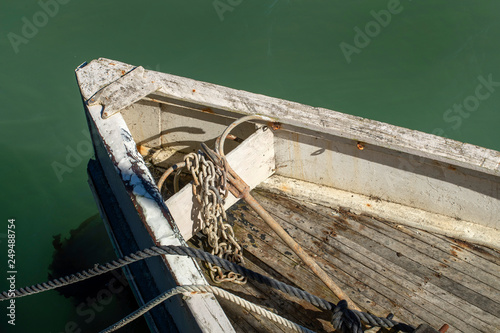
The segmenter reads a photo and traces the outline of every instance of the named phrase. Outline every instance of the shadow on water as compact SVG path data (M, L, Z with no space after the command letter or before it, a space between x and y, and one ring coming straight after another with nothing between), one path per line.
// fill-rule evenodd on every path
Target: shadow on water
M97 332L118 321L138 308L138 304L135 299L122 270L118 270L108 273L71 285L56 289L61 295L70 299L74 306L74 311L68 320L69 326L74 327L73 332ZM49 267L49 279L65 276L93 267L97 263L104 263L117 258L115 254L102 221L98 213L82 222L78 228L70 231L70 236L64 240L60 234L54 236L53 245L55 250L52 262ZM149 332L146 322L143 317L118 330L118 332Z

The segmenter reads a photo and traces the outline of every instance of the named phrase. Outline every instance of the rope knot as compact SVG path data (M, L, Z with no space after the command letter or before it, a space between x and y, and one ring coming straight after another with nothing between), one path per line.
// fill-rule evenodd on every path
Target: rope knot
M349 309L347 301L341 300L336 306L333 311L332 323L336 331L344 333L362 333L363 331L361 326L361 322L359 318L356 313Z

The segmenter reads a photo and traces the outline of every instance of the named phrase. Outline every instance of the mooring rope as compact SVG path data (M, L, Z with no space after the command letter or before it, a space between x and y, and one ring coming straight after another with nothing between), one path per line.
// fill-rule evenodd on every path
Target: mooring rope
M297 332L314 333L314 332L306 328L261 307L253 303L249 302L218 287L206 285L186 285L173 288L168 291L161 294L121 320L102 331L99 333L107 333L112 332L128 324L164 301L173 296L184 293L212 293L236 304L247 310L273 321L285 327Z
M230 262L224 259L200 250L184 246L171 246L154 246L148 249L142 250L102 265L96 264L93 268L74 274L59 278L54 279L50 281L18 289L13 292L15 296L9 298L10 291L5 291L0 293L0 301L6 300L12 298L17 298L34 294L64 286L91 278L144 259L159 255L174 255L187 256L200 259L252 279L262 284L264 284L306 301L320 308L331 311L340 310L344 314L342 317L348 319L350 312L354 313L360 320L371 326L390 328L396 327L403 332L412 332L416 329L412 326L397 322L389 318L378 317L368 313L363 312L340 307L312 294L284 283L257 273L239 265ZM344 320L337 320L337 325L344 325Z

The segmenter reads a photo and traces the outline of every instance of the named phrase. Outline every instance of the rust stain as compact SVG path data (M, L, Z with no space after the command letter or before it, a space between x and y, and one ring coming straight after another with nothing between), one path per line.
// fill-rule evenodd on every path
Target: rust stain
M455 167L451 165L449 165L448 168L449 170L453 170L453 171L457 170L456 167Z
M371 204L366 204L367 207L371 207Z
M151 149L151 148L148 147L143 145L138 144L136 147L138 151L143 157L148 155L150 153Z
M197 91L194 89L192 89L193 94L195 92Z
M201 111L212 114L216 114L215 113L210 107L206 107L202 109L201 110Z
M390 299L388 299L391 304L392 304L393 308L398 308L398 304L394 301Z
M448 324L445 324L437 331L441 333L446 333L450 326Z
M115 66L115 63L110 62L109 65Z
M365 146L366 145L362 142L360 142L358 141L356 146L358 146L356 147L360 150L364 150Z
M282 128L282 124L278 122L269 122L268 121L267 126L270 128L274 131L278 130Z
M289 186L282 184L280 186L280 190L286 192L290 190Z
M452 248L450 251L451 255L455 256L453 257L458 257L458 255L457 251L460 252L463 250L458 247L453 245L451 245L451 249Z
M487 255L491 256L492 254L490 253L486 250L481 247L462 240L451 238L452 241L459 246Z
M123 75L125 75L126 71L125 73L125 70L122 70L121 73Z

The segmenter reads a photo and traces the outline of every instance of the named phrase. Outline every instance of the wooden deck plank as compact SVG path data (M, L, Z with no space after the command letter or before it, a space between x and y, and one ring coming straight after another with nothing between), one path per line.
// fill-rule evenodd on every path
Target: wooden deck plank
M382 234L410 247L427 256L434 259L439 262L439 266L443 267L442 263L449 267L472 277L496 289L500 295L500 271L497 265L492 264L491 262L470 253L462 255L462 259L458 258L458 254L461 250L455 245L448 240L433 237L434 241L430 242L427 239L434 235L425 231L414 230L414 235L410 236L399 228L408 229L403 227L398 228L393 222L392 225L379 221L375 224L373 219L369 218L360 217L361 221L373 229ZM467 256L472 256L475 260L468 260ZM318 208L322 211L322 206ZM478 265L487 268L478 267Z
M427 299L432 303L438 304L441 302L441 306L445 306L447 312L457 313L461 318L465 318L470 321L475 325L482 327L484 319L488 322L496 322L497 325L500 325L500 319L471 304L456 296L451 294L420 277L409 273L401 269L400 266L396 265L386 260L383 264L383 271L387 270L391 277L397 283L404 285L408 282L413 281L414 293ZM377 258L372 258L372 254L368 251L365 255L369 258L375 261ZM400 279L396 277L401 276Z
M313 293L318 296L331 301L331 298L336 298L332 294L314 274L309 269L299 262L294 261L290 264L288 258L296 255L291 253L289 248L279 240L274 238L276 236L272 234L264 234L261 228L265 226L262 220L262 225L257 224L252 228L235 228L235 234L242 243L245 248L245 253L250 252L260 257L269 266L286 276L278 279L282 281ZM362 295L357 295L358 304L362 304L365 309L369 305L371 312L386 316L390 311L380 306L380 305L388 302L378 302L373 301L378 295L372 290L367 290L370 293L369 298ZM360 282L340 271L335 269L332 275L337 276L342 275L342 279L339 280L341 286L348 288L348 285L358 285ZM242 218L258 221L258 217L250 215ZM240 219L235 223L240 223ZM333 302L337 303L338 299Z
M367 250L363 251L364 248L360 246L339 234L328 239L328 244L335 240L341 244L334 246L340 249L351 248L349 252L353 259L361 262L370 267L376 271L387 271L389 279L395 283L404 286L415 293L412 296L418 295L433 304L443 306L444 311L450 313L454 317L464 318L476 326L485 329L484 321L493 322L500 326L500 321L497 317L493 316L455 296L450 294L419 277L406 272L390 261L381 258ZM330 209L326 209L325 213L333 211ZM321 208L315 207L314 208L321 212ZM279 209L275 207L275 211ZM320 232L317 236L321 236ZM274 207L278 206L275 203ZM323 229L322 232L328 229ZM306 203L302 208L307 205ZM322 227L328 227L328 225Z
M487 286L486 290L496 290L498 282L491 270L498 270L500 266L495 264L496 257L489 252L478 253L473 249L463 248L464 259L454 256L450 249L458 245L449 239L440 237L408 227L400 227L396 224L329 208L266 192L252 191L255 197L309 253L316 257L317 261L362 308L380 316L393 312L398 320L415 325L425 322L436 328L447 322L450 326L449 333L462 332L472 333L500 331L500 312L496 313L497 302L491 299L481 287ZM301 262L299 258L282 242L252 210L241 202L229 208L228 219L235 223L235 234L242 244L247 267L335 302L336 298ZM270 291L266 286L250 283L245 286L222 285L240 296L273 309L289 319L318 332L331 332L330 314L278 292ZM221 300L223 306L239 332L273 332L282 330L274 325L259 322L257 317L227 308ZM479 286L476 292L464 285L475 281ZM461 269L479 273L459 272L459 278L450 275ZM449 266L444 271L439 263ZM489 260L483 257L493 256Z
M473 314L477 316L481 320L485 320L486 322L490 322L500 328L500 322L499 318L493 315L488 314L485 310L479 308L462 300L456 296L448 292L444 293L442 289L433 285L432 283L428 283L428 281L424 281L425 288L433 292L437 296L444 299L451 305L456 304L456 306L464 309L469 314ZM357 228L364 228L364 225L358 225ZM322 209L319 207L314 207L319 211ZM354 221L350 220L350 224L355 223ZM326 215L328 212L328 208L327 210ZM468 318L469 316L463 317Z
M500 265L500 254L499 252L480 245L471 244L466 242L435 234L429 233L423 233L419 230L412 228L407 228L399 224L398 229L412 237L420 240L432 246L440 249L444 251L450 251L455 258L454 260L462 260L471 264L487 272L500 278L500 271L497 266ZM450 247L455 251L456 252L451 252Z
M332 276L336 277L340 286L348 292L356 300L357 304L373 313L383 316L394 310L393 308L389 309L382 308L381 305L387 305L392 301L373 288L369 288L357 278L351 274L349 276L350 271L345 272L341 270L347 264L338 259L332 259L339 268L335 267L326 261L322 261L318 258L319 264ZM250 237L251 243L255 245L258 253L263 246L261 239L258 235L262 235L262 230L266 229L265 223L258 218L253 212L247 212L243 214L245 220L254 222L254 230L247 229L252 233L253 231L256 235ZM295 280L300 288L312 291L308 281L316 281L321 284L320 280L310 273L307 268L303 268L301 263L298 265L307 271L306 277L297 272ZM405 315L400 318L410 318L415 322L421 323L424 319L416 317L413 313L409 312L404 309L400 309L400 313ZM278 254L272 253L271 258L274 254L275 259L270 262L278 269L286 269L286 266L281 268L280 263L281 259ZM282 253L289 251L288 247L276 239L273 242L273 247L283 247ZM271 234L267 234L266 240L275 236ZM312 292L321 297L318 292ZM352 286L357 290L356 294ZM268 250L264 248L264 253ZM300 284L305 285L305 288Z
M415 286L425 285L425 288L416 289L414 297L426 299L431 305L431 310L441 302L442 309L438 308L438 312L455 321L455 323L460 322L465 325L460 331L465 331L469 332L476 331L474 326L478 327L479 331L485 331L489 329L494 329L500 327L498 318L493 314L489 314L474 305L468 304L467 301L452 293L430 283L424 277L414 274L414 272L410 272L403 276L398 278L400 284L402 278L412 277L416 279ZM289 219L298 218L289 211L287 212L280 212ZM273 212L276 212L279 208L276 202L267 204L271 207ZM393 276L396 272L393 271L399 267L393 264L391 268L391 279ZM385 259L384 264L390 266L389 263L394 259L391 257ZM359 223L353 229L367 228ZM492 321L494 326L489 326L482 321ZM417 249L407 247L406 251L415 252ZM397 252L393 251L393 257L398 257ZM266 193L266 198L258 198L264 202L268 196ZM388 235L380 234L381 237L389 237ZM292 234L294 230L287 230ZM431 262L436 259L430 257ZM419 243L418 248L424 245ZM442 253L443 251L439 250L438 254ZM466 265L472 265L469 261ZM395 233L399 232L396 227ZM457 319L457 316L464 319ZM426 308L430 305L426 303ZM453 315L448 313L453 311ZM381 243L377 246L383 246ZM436 296L438 301L441 298L439 302L435 299ZM390 237L397 237L393 235ZM491 273L489 277L491 280ZM473 326L468 326L470 324Z
M421 318L426 318L429 323L434 326L439 326L443 324L442 320L453 321L457 328L471 332L479 332L461 320L458 315L450 313L434 304L435 300L430 296L430 301L419 296L415 297L413 290L418 290L418 286L414 284L409 286L409 283L402 278L397 281L393 281L389 278L394 278L392 273L387 277L379 272L387 263L380 265L375 268L366 266L374 266L376 261L369 260L362 254L356 256L356 249L349 250L345 247L337 247L337 250L345 251L347 257L344 264L350 267L350 271L357 276L360 281L364 281L369 287L389 296L389 301L397 304L413 312ZM324 240L324 234L320 228L313 228L308 232L304 232L310 224L306 222L307 217L299 218L300 213L296 213L290 224L293 225L298 222L299 224L294 226L304 229L297 231L290 227L289 233L298 235L302 234L304 244L321 244L318 246L309 247L313 252L319 254L322 250L325 255L319 256L330 258L336 247L328 248L330 245L328 239ZM273 213L276 215L289 215L289 211L279 206L285 204L282 200L278 202L266 202L266 206L270 207L274 207ZM314 223L319 224L323 222L318 215ZM259 196L260 201L265 202L266 198ZM329 217L325 222L330 222L333 217ZM308 217L314 212L307 212ZM341 237L338 235L331 239ZM305 207L301 207L302 212ZM433 317L432 322L429 317ZM285 223L285 221L279 221Z
M491 309L492 314L500 313L500 293L498 289L477 279L460 270L449 266L431 257L425 255L418 251L412 251L412 248L396 239L386 237L384 245L379 239L383 235L373 228L360 229L360 233L367 237L374 236L372 241L387 247L376 247L385 253L384 254L388 258L394 257L391 252L402 253L407 252L412 254L412 258L402 255L392 259L414 273L426 278L431 282L458 295L467 295L469 301L481 307ZM425 262L425 266L420 263Z
M451 304L460 304L460 307L466 307L467 311L473 313L477 313L478 308L468 303L462 302L460 298L455 297L449 293L443 294L443 290L436 287L435 291L436 295L442 295L439 297L446 297L446 300ZM479 279L483 278L482 274L489 275L482 270L478 270L474 265L467 264L466 267L463 267L464 271L468 271L476 273L475 276ZM328 214L329 209L316 206L314 207L318 212L322 212L324 210L323 214ZM390 226L386 225L386 223L376 225L377 230L381 231L385 228L390 228ZM495 280L491 274L489 281L496 286L498 285L498 279ZM419 231L415 231L420 234L425 238L431 235L425 232ZM412 247L416 249L421 246L415 242L411 242ZM500 323L500 320L496 317L490 315L490 319ZM428 290L430 286L431 287L435 287L433 284L427 284L428 281L424 281ZM495 271L499 270L499 266L491 267ZM442 259L448 262L453 260ZM478 261L484 261L480 257ZM395 227L396 233L399 228ZM457 263L457 268L460 269L460 267ZM358 227L362 228L362 225L358 225ZM447 242L449 248L449 239ZM481 310L479 311L482 313L485 311ZM364 222L366 223L369 221L365 220ZM393 236L398 238L398 235ZM436 244L434 241L433 243L435 246ZM402 239L405 236L401 236ZM482 314L483 317L486 314ZM455 257L451 256L452 259ZM423 282L419 282L420 284Z
M500 297L498 290L478 281L464 273L450 268L434 259L426 256L401 243L395 238L385 238L376 228L366 229L368 225L363 225L354 220L349 220L349 223L356 225L357 232L365 238L365 240L360 240L359 244L367 244L375 250L379 251L385 258L391 261L400 261L401 266L404 266L403 260L409 268L412 268L414 272L418 272L420 265L423 270L420 274L427 273L427 278L430 279L438 278L445 275L454 277L457 282L464 285L477 293L480 299L482 295L485 298L492 298L492 301L485 300L486 304L492 304L495 310L497 305L497 301ZM402 251L411 252L415 257L411 259L407 257L396 255ZM429 268L424 266L418 264L417 260L429 261ZM360 237L356 234L352 234L353 237ZM384 244L379 240L384 238ZM322 209L318 205L317 209Z
M440 305L442 301L436 299L435 295L423 288L425 281L406 272L399 267L386 260L375 255L369 251L361 251L364 249L355 243L350 241L341 235L338 235L334 238L328 239L326 243L344 251L355 261L359 262L375 272L386 272L381 276L387 286L394 290L394 285L399 285L406 289L399 292L406 292L410 298L417 296L415 302L421 306L425 307L429 311L433 311L444 316L445 312L449 313L445 316L451 317L454 321L462 321L463 316L467 316L468 313L463 310L452 302L448 303L449 307L453 308L453 315L448 309L442 310L435 307ZM483 321L475 319L474 324L481 326ZM442 294L445 291L439 290ZM315 236L321 236L320 233ZM412 294L408 294L409 290Z

